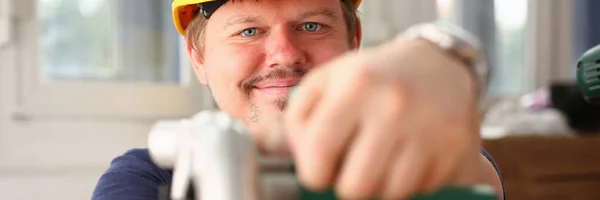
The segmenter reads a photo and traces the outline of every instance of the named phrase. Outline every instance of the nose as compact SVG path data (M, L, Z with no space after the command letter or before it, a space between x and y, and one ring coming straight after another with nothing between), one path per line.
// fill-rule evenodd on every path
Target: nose
M265 44L266 57L266 61L269 67L272 68L280 66L287 67L300 67L304 65L307 59L305 53L299 45L300 45L295 35L291 30L282 28L281 29L271 30L268 36L267 40Z

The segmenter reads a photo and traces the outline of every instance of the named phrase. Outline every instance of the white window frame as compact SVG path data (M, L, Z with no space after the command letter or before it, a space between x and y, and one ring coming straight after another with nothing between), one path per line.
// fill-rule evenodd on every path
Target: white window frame
M154 120L189 117L209 104L205 103L210 97L204 88L197 83L191 70L187 54L183 53L186 59L181 59L182 69L190 69L182 72L182 84L103 82L63 81L42 82L40 66L41 55L37 53L40 49L38 42L38 21L35 15L38 0L13 0L15 18L13 43L16 49L18 91L14 113L17 118L24 119L40 118L45 119L86 119L127 120ZM185 42L180 36L181 51L185 52Z
M13 6L10 4L13 3L9 0L0 0L0 49L1 49L10 42L10 40L12 37L12 18L13 14L11 9L9 9Z

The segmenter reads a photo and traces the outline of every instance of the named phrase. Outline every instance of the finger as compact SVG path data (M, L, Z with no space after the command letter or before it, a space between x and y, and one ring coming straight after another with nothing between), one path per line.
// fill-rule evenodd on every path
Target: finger
M441 185L448 184L452 179L466 177L458 174L465 170L458 168L461 166L472 166L468 162L473 155L477 156L479 152L478 150L474 151L475 155L471 153L472 146L471 143L465 134L465 129L461 129L451 125L446 127L446 133L442 133L449 136L443 136L444 141L433 141L433 143L442 145L431 146L430 150L434 153L436 162L435 168L431 170L431 175L424 187L431 191L438 189ZM461 181L457 179L456 180L458 184ZM461 123L452 123L456 125ZM465 169L468 170L472 169Z
M287 140L286 131L283 122L283 116L277 116L272 118L265 121L267 127L262 134L262 139L260 140L258 145L269 154L273 155L290 156L291 152L289 143Z
M362 104L362 99L361 95L366 94L366 90L357 90L362 83L344 83L344 81L337 81L336 83L341 85L331 85L328 89L312 114L307 121L304 134L300 140L302 147L294 147L299 151L296 155L298 170L298 176L308 189L320 190L329 187L332 183L338 167L342 154L347 148L347 144L352 138L358 126L358 120L361 114L359 108Z
M396 148L402 142L398 138L403 135L398 134L397 121L388 119L384 120L377 117L368 117L352 144L350 151L343 164L340 175L336 182L336 191L342 199L367 199L376 195L381 189L380 187L385 179L385 174L388 170L391 158L393 158Z
M383 185L384 177L395 149L401 143L404 136L399 129L401 119L401 115L404 111L402 107L404 101L401 96L397 95L387 88L376 88L372 94L368 105L363 109L362 125L359 134L354 141L345 161L340 175L337 180L336 187L340 196L348 198L368 198L381 190L380 186Z
M420 141L421 137L417 136L413 136L407 139L405 146L401 147L396 151L401 153L394 158L392 167L390 169L388 177L382 195L382 199L405 199L416 192L424 176L426 168L431 158L430 153L426 150L429 148L423 147L424 143Z
M298 141L300 141L300 137L304 131L307 119L312 113L323 95L326 78L323 70L317 69L306 75L302 82L294 88L293 92L290 96L286 110L284 111L283 120L283 124L286 135L286 138L292 150Z
M415 190L417 193L424 194L430 194L435 192L438 188L437 186L440 184L430 184L432 180L435 176L433 173L430 173L435 169L438 164L438 163L431 155L430 159L428 159L427 163L424 167L423 171L424 171L422 179L422 181L420 181L420 184L417 184Z

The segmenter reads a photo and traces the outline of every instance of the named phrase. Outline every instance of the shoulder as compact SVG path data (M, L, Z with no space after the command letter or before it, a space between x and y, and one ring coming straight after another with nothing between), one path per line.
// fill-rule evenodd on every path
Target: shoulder
M110 166L100 178L94 190L92 200L119 199L138 199L142 200L149 199L157 199L158 195L159 186L170 183L171 177L171 172L160 168L153 163L151 158L147 149L132 149L112 160Z

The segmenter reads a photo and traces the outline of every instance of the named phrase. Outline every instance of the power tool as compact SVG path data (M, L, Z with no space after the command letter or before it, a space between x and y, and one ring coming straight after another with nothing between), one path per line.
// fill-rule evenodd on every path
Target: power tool
M336 193L332 190L321 192L308 190L296 179L292 159L288 158L265 155L261 155L250 136L246 132L241 122L234 120L226 114L218 111L203 111L192 118L165 124L158 123L152 130L149 136L149 149L151 157L157 166L173 170L172 182L161 190L161 200L307 200L337 200ZM425 195L416 195L410 200L499 200L492 188L487 186L478 186L466 188L449 186L443 188L436 193Z
M580 91L584 97L587 102L594 104L600 104L600 45L597 45L584 53L579 59L577 63L577 81Z

